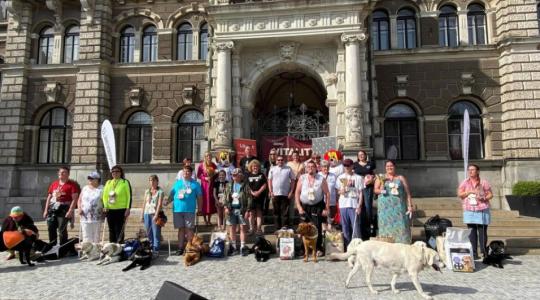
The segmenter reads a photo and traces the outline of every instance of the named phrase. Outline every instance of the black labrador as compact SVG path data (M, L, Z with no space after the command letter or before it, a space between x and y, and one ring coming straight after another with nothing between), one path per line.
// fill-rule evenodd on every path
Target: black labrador
M506 253L504 241L496 240L490 243L488 247L488 255L484 258L482 262L485 264L500 268L504 268L502 262L506 259L513 259L510 255Z
M129 265L122 270L124 272L134 268L141 265L140 270L144 270L150 267L152 259L152 248L150 242L146 239L141 241L141 245L133 254L130 258L133 261Z

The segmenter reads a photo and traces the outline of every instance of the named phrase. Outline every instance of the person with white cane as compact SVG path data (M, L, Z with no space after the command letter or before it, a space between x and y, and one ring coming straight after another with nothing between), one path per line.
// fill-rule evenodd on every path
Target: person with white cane
M469 164L467 170L468 178L461 183L458 189L458 195L462 201L463 213L463 221L471 231L469 238L473 248L474 259L478 259L478 238L480 239L479 243L481 252L484 257L487 255L487 229L491 219L490 210L490 200L494 197L490 185L486 180L480 178L480 167L474 164Z

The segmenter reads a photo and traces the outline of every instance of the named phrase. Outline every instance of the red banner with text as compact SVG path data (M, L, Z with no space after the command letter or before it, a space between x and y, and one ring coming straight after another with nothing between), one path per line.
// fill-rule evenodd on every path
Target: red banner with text
M241 159L245 156L245 152L244 150L247 146L251 146L252 150L252 155L256 155L258 153L257 150L257 144L256 140L246 139L234 139L234 146L236 154L236 165L234 166L239 166L239 163Z
M273 148L277 149L277 155L281 155L285 156L290 161L292 153L296 149L299 153L300 158L303 162L311 157L312 149L312 144L311 140L305 141L296 139L292 137L278 137L266 136L261 138L261 149L258 153L261 157L263 161L268 159L268 155L271 149Z

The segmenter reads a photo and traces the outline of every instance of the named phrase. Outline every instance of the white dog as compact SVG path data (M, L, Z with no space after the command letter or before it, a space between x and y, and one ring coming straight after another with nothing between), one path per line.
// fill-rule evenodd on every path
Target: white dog
M394 287L399 274L407 272L420 295L426 299L431 299L433 298L424 292L419 282L418 275L425 267L431 267L439 272L445 266L437 252L431 249L423 242L416 242L412 245L408 245L396 243L390 243L378 241L368 241L362 242L356 241L353 243L349 244L347 252L342 254L334 254L330 255L330 259L338 259L342 260L349 259L349 265L353 264L353 268L350 272L346 280L346 287L349 287L352 276L359 271L362 266L366 275L366 283L373 294L379 293L372 286L371 279L374 268L378 266L389 268L393 274L391 285L392 291L396 294L400 292ZM354 262L350 259L354 257Z
M96 260L100 258L101 249L101 245L99 243L95 243L87 241L86 241L81 244L81 250L82 254L80 258L78 259L82 260L86 260L91 261Z
M106 265L112 263L114 263L120 261L123 248L121 244L115 243L106 243L103 247L101 251L100 261L96 264L99 265Z

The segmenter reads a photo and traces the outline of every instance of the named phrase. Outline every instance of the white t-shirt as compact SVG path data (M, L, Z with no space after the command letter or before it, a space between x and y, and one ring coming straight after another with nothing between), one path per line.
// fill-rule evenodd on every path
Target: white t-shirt
M337 181L337 177L336 175L332 173L328 173L326 176L321 172L318 173L322 176L325 177L329 191L330 197L330 206L336 206L337 192L337 185L336 187Z
M329 167L329 173L333 173L334 174L338 177L344 173L344 168L342 164L340 162L338 165L333 167Z
M274 195L279 196L287 196L291 189L291 181L295 180L295 176L292 169L284 164L282 167L276 165L276 166L271 167L269 172L268 179L272 185L272 191Z
M336 185L339 191L343 188L346 188L346 193L342 195L340 193L339 202L339 208L357 208L359 201L363 188L363 180L362 176L355 174L351 175L345 174L341 174L337 179Z

